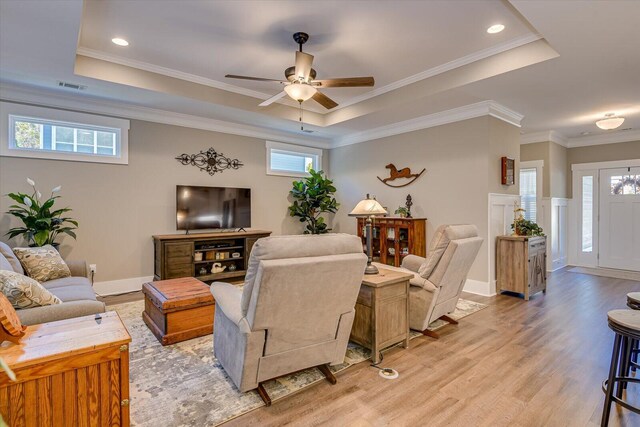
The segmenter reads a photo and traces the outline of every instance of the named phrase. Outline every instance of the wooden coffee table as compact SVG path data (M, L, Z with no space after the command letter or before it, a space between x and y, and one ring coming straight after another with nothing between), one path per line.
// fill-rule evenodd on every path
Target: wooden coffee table
M359 295L355 307L356 311L351 333L350 340L370 349L372 353L371 358L374 363L380 363L380 351L395 344L403 343L404 348L409 348L409 281L413 274L379 268L379 273L374 275L364 275Z
M145 309L142 316L145 323L164 346L213 333L215 302L208 285L192 277L181 278L144 283L142 290L145 297Z

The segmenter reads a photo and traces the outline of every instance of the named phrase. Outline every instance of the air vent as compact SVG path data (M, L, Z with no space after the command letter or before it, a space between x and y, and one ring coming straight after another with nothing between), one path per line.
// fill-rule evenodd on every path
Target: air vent
M59 81L58 80L58 85L61 87L77 90L86 90L88 86L76 84L67 82Z
M626 128L620 129L620 131L624 131L633 130L631 129L633 128L630 127Z
M303 129L303 132L308 133L314 133L314 132L313 130Z

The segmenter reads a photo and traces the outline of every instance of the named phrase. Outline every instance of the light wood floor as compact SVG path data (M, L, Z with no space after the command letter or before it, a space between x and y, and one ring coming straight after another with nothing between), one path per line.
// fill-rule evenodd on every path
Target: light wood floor
M465 294L465 298L489 304L488 308L461 320L459 325L444 328L440 341L424 337L413 339L409 350L395 349L386 353L382 366L397 369L401 376L396 380L386 380L378 377L378 370L363 362L337 375L338 383L333 385L323 382L276 402L269 408L264 407L229 422L230 426L332 425L341 426L592 426L599 425L603 399L601 383L608 373L613 335L606 322L606 311L616 308L625 308L626 293L640 290L640 282L571 273L564 270L549 275L547 295L539 294L528 302L511 296L488 298ZM640 416L614 406L610 426L640 426ZM629 385L629 392L632 401L640 405L640 386ZM140 295L128 295L125 300L138 299ZM108 297L107 302L124 302Z
M613 335L607 325L606 311L625 307L626 293L640 290L640 282L605 278L562 271L550 275L547 294L537 296L528 302L509 296L486 298L465 294L465 298L489 304L488 308L461 320L459 326L447 326L440 340L420 337L411 341L410 350L396 349L386 354L382 366L397 369L401 376L396 380L386 380L378 376L378 370L362 363L339 374L337 384L333 386L324 382L227 423L232 426L330 425L349 426L566 426L599 425L603 399L601 383L608 373ZM610 425L640 426L640 417L625 410L613 409ZM629 394L640 395L640 387L629 385Z

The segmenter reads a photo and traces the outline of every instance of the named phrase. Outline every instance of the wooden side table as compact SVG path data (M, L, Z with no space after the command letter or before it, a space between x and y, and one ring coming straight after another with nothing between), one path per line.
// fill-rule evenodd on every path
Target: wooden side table
M129 345L131 338L116 312L108 312L98 315L93 315L29 326L18 344L4 343L0 348L0 355L14 372L17 380L13 383L4 372L0 372L0 413L7 424L12 426L49 425L94 425L129 426Z
M364 275L359 295L355 307L356 313L350 336L350 340L370 349L372 353L371 358L374 363L380 363L380 351L390 346L403 342L406 349L409 345L409 281L413 274L379 268L379 273L374 275Z

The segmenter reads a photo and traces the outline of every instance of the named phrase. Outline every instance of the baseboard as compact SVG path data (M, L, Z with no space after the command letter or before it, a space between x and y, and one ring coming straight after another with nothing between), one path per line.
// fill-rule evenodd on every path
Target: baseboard
M153 276L145 276L143 277L138 277L109 281L95 282L93 286L96 293L102 296L110 295L114 295L142 290L142 283L153 281Z
M467 279L464 286L463 291L466 292L488 297L497 295L493 291L492 293L490 283L471 279Z
M550 266L550 268L547 268L547 272L554 272L563 268L567 266L568 265L566 256L565 258L561 258L552 262Z

